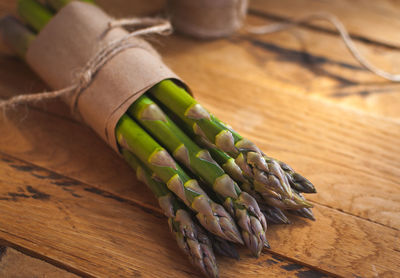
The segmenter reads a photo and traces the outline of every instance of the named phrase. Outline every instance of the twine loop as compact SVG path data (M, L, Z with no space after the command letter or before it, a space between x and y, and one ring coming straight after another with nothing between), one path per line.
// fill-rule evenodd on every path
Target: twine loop
M17 105L58 98L72 93L72 103L71 110L74 115L77 111L77 106L79 98L84 91L90 84L93 80L96 73L113 57L126 49L138 47L138 44L130 40L131 38L149 34L169 35L172 31L172 27L169 21L161 18L148 18L131 18L114 20L109 22L104 34L114 28L121 27L142 27L139 29L133 30L126 35L118 39L109 42L99 49L82 69L79 74L75 82L70 86L57 90L39 93L18 95L6 100L0 100L0 109L5 109L9 107L14 107Z
M60 97L68 94L72 94L72 104L71 109L73 114L77 112L77 106L79 98L84 91L91 83L96 73L111 59L120 52L130 48L138 47L138 44L129 39L139 36L152 34L169 35L172 31L172 27L169 21L164 19L158 18L145 17L143 18L131 18L114 20L109 22L105 34L113 28L122 27L142 27L128 33L127 35L107 43L89 60L79 73L75 82L70 86L57 90L39 93L18 95L6 100L0 100L0 110L1 110L21 104L31 103ZM282 23L276 23L260 26L247 26L246 32L253 34L267 34L282 31L302 24L314 20L324 20L330 22L336 29L339 33L345 45L356 60L365 68L375 74L385 79L395 82L400 82L400 74L391 74L373 65L359 52L342 22L334 15L326 12L325 12L318 12Z
M263 34L267 34L281 31L315 20L322 20L327 21L333 25L336 29L341 37L345 45L355 59L365 68L371 72L387 80L394 82L400 82L400 74L392 74L381 69L375 66L368 61L358 50L351 38L348 32L342 22L334 15L330 13L326 12L317 12L299 18L293 19L288 22L280 23L276 23L260 26L250 26L247 28L247 32L258 35Z

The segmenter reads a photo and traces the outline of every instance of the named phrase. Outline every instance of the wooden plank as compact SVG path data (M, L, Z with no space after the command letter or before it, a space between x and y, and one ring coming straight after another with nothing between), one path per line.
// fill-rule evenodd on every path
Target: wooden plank
M307 175L321 188L320 192L313 200L392 227L399 227L398 200L394 192L398 192L396 171L388 163L377 177L371 178L370 156L364 151L364 158L353 157L360 147L370 145L369 138L376 138L375 144L383 145L380 140L398 138L398 125L389 123L382 131L380 120L350 111L339 109L318 101L311 102L283 91L299 93L305 92L299 85L276 78L272 71L278 72L279 68L288 69L279 60L265 71L268 65L261 65L254 59L262 55L262 60L268 61L269 56L263 50L259 53L246 42L238 41L239 45L223 40L211 42L197 42L179 37L175 37L164 41L166 46L161 49L168 63L191 84L197 95L203 102L208 102L208 107L222 118L242 132L252 129L254 135L248 134L251 139L268 148L273 155L289 162ZM22 108L17 112L23 114L14 118L14 122L0 127L5 135L0 140L4 149L12 154L89 183L98 184L119 194L129 194L130 181L133 177L115 154L105 148L102 142L89 131L70 121L61 123L59 119L49 119L44 114L37 119ZM14 59L5 58L9 63L9 68L1 68L4 73L2 94L10 95L18 91L25 91L31 87L43 85L28 69ZM242 90L256 95L263 100L262 104L251 104L258 108L247 111L242 109L241 115L229 109L236 109L239 102L231 103L223 102L217 98L217 102L212 102L212 98L208 91L214 87L224 89L225 92L240 94L239 86ZM254 127L242 122L238 116L257 111L251 115L260 126L269 118L277 118L274 129L269 131L255 131ZM333 144L342 150L328 164L324 163L323 154L308 162L310 166L298 163L313 153L322 150L330 154ZM391 160L397 163L397 149L394 141L391 145L378 150L373 163L381 163L380 156L388 153ZM68 111L63 104L47 104L47 109L67 116ZM296 138L281 131L289 124L297 127ZM320 141L318 134L322 132L337 141ZM348 168L348 177L343 184L341 172L343 168ZM314 131L314 135L302 134L303 127ZM323 176L313 173L312 169L320 169L325 171ZM350 184L358 184L358 190L346 190ZM256 87L242 86L243 82L254 83L260 85ZM353 160L363 160L363 165L356 163L357 170L355 174ZM371 199L378 200L375 209L369 205ZM348 157L348 161L338 166L336 161L343 161L342 156ZM100 148L105 159L101 160L96 159ZM342 122L348 122L341 131L336 127ZM330 119L338 119L337 122L320 120L321 116ZM355 136L353 141L342 142L342 137L351 138ZM313 112L304 115L303 105ZM338 186L343 194L339 194L331 188ZM108 170L114 168L123 169L117 173ZM284 36L276 39L282 42L288 41ZM327 181L328 174L337 178ZM363 186L365 179L369 185L366 190ZM217 81L226 75L223 83ZM263 107L269 107L268 115ZM361 125L362 129L351 130ZM263 89L265 93L255 93ZM374 186L385 181L384 185ZM293 76L300 72L294 70ZM331 114L325 113L333 109ZM270 145L275 146L272 151ZM117 182L120 186L114 187Z
M212 84L219 89L220 95L215 95L202 80L210 80L209 69L191 70L196 79L188 75L185 79L196 88L196 96L221 118L234 126L242 133L253 140L268 153L289 163L312 180L319 190L318 194L308 196L312 200L376 222L396 228L400 227L399 211L398 160L399 147L396 143L400 130L398 124L342 109L317 101L310 102L291 94L263 89L244 82L220 76L218 80L214 80ZM25 120L21 121L21 116L9 115L9 122L0 126L0 131L3 135L0 139L1 150L58 172L101 187L106 190L146 204L154 204L154 199L139 186L131 187L135 179L131 170L91 131L77 123L31 110ZM251 91L253 98L249 98L240 92ZM223 96L231 94L231 99L223 102ZM240 102L249 104L237 111ZM250 115L254 122L250 125L246 122ZM235 86L233 90L225 84ZM290 126L290 132L284 131ZM267 130L262 126L268 126Z
M346 205L344 210L359 213L361 217L372 218L380 216L379 221L383 219L391 226L396 226L397 204L396 183L388 181L385 176L397 175L396 171L390 172L388 166L381 165L382 159L392 161L394 169L398 161L394 156L398 155L395 146L386 151L391 141L397 139L398 124L336 107L319 101L305 101L302 97L284 93L270 92L266 99L260 97L265 93L264 88L260 88L243 81L239 82L221 75L213 82L213 86L220 88L221 95L217 97L202 80L210 80L210 71L200 70L191 72L199 79L190 81L197 89L197 96L222 118L229 118L265 149L268 143L270 152L280 157L290 157L294 164L304 162L297 165L310 175L312 180L316 179L320 193L315 196L320 203L320 196L325 197L327 202L333 202L334 206L342 208ZM119 167L119 161L94 135L90 135L90 131L69 120L62 120L32 110L28 118L21 122L21 118L15 118L16 128L10 121L2 133L6 135L1 145L9 151L80 177L102 180L104 172L112 173L117 177L126 171L131 173L130 169ZM375 231L365 237L376 242L374 235L391 235L390 246L397 241L395 231L378 225L355 218L348 224L347 216L339 222L343 230L352 232L342 236L344 243L334 247L330 246L333 241L315 243L314 248L318 250L322 246L329 250L338 250L351 253L350 257L359 255L349 252L355 246L350 243L362 231ZM332 220L332 214L324 212L320 214L318 205L317 215L318 219L316 228L306 232L307 235L314 235L330 226L331 221L337 225L337 220ZM319 252L317 257L303 258L310 253L298 247L293 250L288 247L284 255L312 265L320 261ZM111 175L108 181L97 184L102 188L129 193L130 198L139 199L128 187L112 182ZM270 229L269 237L272 245L279 244L283 237L287 243L297 232L289 229L287 235L284 228L275 236L282 236L279 241L274 239L274 228ZM277 115L281 117L279 121L269 123L269 131L262 140L254 130L264 125L262 117L275 119ZM377 144L376 153L367 151L370 161L364 161L362 155L354 156L365 143ZM333 265L348 274L351 270L349 264L337 265L329 260L322 265L327 272ZM118 166L98 167L99 153L111 165L115 162ZM254 126L245 125L245 115L259 115L259 117L253 117L256 121ZM235 111L237 103L247 102L252 111L241 110ZM278 128L287 125L292 129L291 134L300 134L293 137ZM241 94L245 89L255 94L253 100ZM221 96L228 94L232 96L222 105ZM344 256L341 253L327 256L331 259ZM307 112L298 118L294 117L299 110ZM84 143L84 147L73 146L72 142ZM357 139L357 144L352 143L351 139L342 140L347 137ZM368 169L375 169L373 175L368 174ZM323 133L327 141L321 140L320 133ZM359 242L358 246L369 245L365 242ZM386 256L390 258L395 257L387 251ZM378 244L375 249L387 248ZM387 141L385 145L378 143L384 141L383 135ZM226 83L236 89L226 88ZM309 246L304 241L299 246ZM307 137L301 131L308 130ZM359 195L357 188L364 190ZM371 198L375 198L374 203L369 202ZM337 190L346 190L343 194ZM352 262L351 258L347 258L347 262ZM257 109L256 101L261 106ZM71 139L71 134L78 136ZM331 144L339 150L332 149ZM352 197L357 203L351 202ZM317 174L314 169L320 169ZM341 129L336 126L339 122ZM139 184L132 187L139 188ZM70 141L68 145L64 140ZM279 107L273 106L278 103ZM347 123L342 120L347 119Z
M321 193L311 198L316 202L398 229L399 225L398 148L399 124L395 121L388 120L341 108L319 100L309 100L293 93L305 92L304 88L261 74L249 60L260 62L249 54L257 51L252 47L245 49L240 45L225 41L201 42L178 38L170 38L163 49L167 62L194 87L197 97L219 116L258 144L270 154L290 163L315 182ZM133 191L130 182L133 178L131 171L87 129L80 127L73 121L22 108L9 115L12 121L1 125L1 149L17 156L91 183L115 193L117 197L126 196L129 202L152 206L154 203L148 193L136 194L136 189L143 188L134 182ZM310 230L292 230L287 233L271 229L270 242L277 247L281 241L285 241L281 254L323 269L331 273L346 275L356 272L363 276L384 275L395 276L398 265L398 233L394 230L346 215L340 218L342 214L319 205L316 212L319 219ZM326 229L335 236L316 240L309 244L309 239L301 235L316 235ZM380 250L376 265L369 256L376 250ZM10 94L16 84L4 80ZM293 247L288 243L292 237L301 238ZM252 271L247 265L240 271ZM29 82L38 82L32 75ZM249 124L246 119L252 117L253 123ZM246 103L248 107L240 107L241 103ZM379 258L388 258L386 263ZM354 248L359 245L366 248ZM248 265L255 265L253 260ZM285 42L283 37L279 43ZM99 157L108 161L100 161Z
M328 1L319 0L315 1L301 0L285 0L281 1L265 0L251 0L250 5L251 9L258 11L262 11L274 16L285 18L291 18L306 15L315 12L326 11L335 14L344 23L346 27L353 36L399 48L400 46L400 37L398 30L400 27L400 11L398 2L388 0L378 1L360 0L356 2L350 0ZM310 24L327 30L333 30L333 27L325 22L314 22Z
M49 277L72 278L77 278L78 276L65 270L56 267L44 261L31 257L20 252L12 248L0 247L0 277L11 278L21 278L44 277Z
M233 67L238 70L246 68L244 76L250 76L254 81L268 83L271 79L280 86L292 86L294 92L323 97L349 107L353 107L376 114L397 119L400 119L400 97L398 93L400 86L386 81L361 68L344 46L338 36L304 28L297 28L290 31L262 36L242 36L232 40L238 47L246 50L247 59L240 62L241 68ZM44 85L31 77L31 73L17 64L15 59L0 57L4 70L0 70L0 85L4 81L0 88L1 95L6 96L17 93L23 93L29 91L40 91L45 89ZM373 63L391 72L400 72L400 54L399 50L362 42L357 42L360 51ZM10 91L7 85L21 75L20 70L31 78L17 83L16 91ZM123 13L132 10L131 4L126 6L118 2L111 10L116 14ZM263 17L249 16L248 20L249 24L267 24L273 22ZM131 2L140 13L150 12L144 3L142 8L137 2ZM231 55L228 51L223 57L234 64L236 60L226 57L234 55L243 55L237 51ZM162 3L152 3L154 10L162 8Z
M72 272L79 272L85 275L101 277L199 277L178 250L168 232L165 218L157 211L136 205L128 200L82 183L10 157L0 154L0 210L8 212L0 214L0 238L62 265ZM327 275L316 270L275 255L263 254L259 259L255 259L246 252L241 252L243 258L239 261L225 258L220 259L221 277L295 277L322 277Z
M163 50L167 63L191 85L197 98L219 117L230 124L241 133L256 143L266 152L275 157L287 162L313 181L319 190L319 194L309 196L309 198L319 203L393 227L400 228L399 170L399 147L400 126L397 122L376 117L360 112L341 108L320 99L305 98L298 94L291 93L295 88L289 85L284 86L273 79L260 80L246 62L251 54L243 48L221 41L200 44L181 39L172 38ZM179 45L183 51L178 50L171 45Z
M325 98L348 107L353 107L379 115L396 119L400 119L400 97L398 93L400 85L383 79L362 68L358 62L354 59L338 36L303 28L297 28L284 32L259 36L255 35L246 35L232 41L241 49L245 49L247 58L240 61L240 67L233 67L238 71L243 71L246 66L247 75L259 83L267 83L272 79L283 87L292 86L296 92ZM392 49L367 43L357 42L357 46L362 54L376 66L393 73L400 73L400 50ZM248 21L254 25L268 24L273 22L262 18L250 16Z
M260 81L257 75L247 74L248 66L245 62L250 54L245 49L223 41L199 44L189 40L175 38L168 41L163 51L169 64L190 83L198 98L220 117L254 140L270 154L290 163L315 182L321 193L309 197L315 201L399 229L398 172L396 168L399 149L395 140L399 135L399 124L343 109L316 100L312 101L285 91L293 91L296 87L288 85L282 88L282 84L271 79ZM23 115L15 116L9 115L12 121L0 127L4 135L0 139L2 150L56 171L92 184L96 184L118 194L128 194L130 198L142 200L143 197L135 198L130 191L130 180L134 179L127 167L90 131L71 121L50 117L30 111L29 117L22 108L14 113ZM181 52L167 51L174 49L171 45L179 45L183 48ZM236 110L241 102L247 102L248 106L240 108L240 114ZM251 115L254 124L249 125L246 120ZM371 143L376 145L372 154L369 150ZM247 92L254 97L250 98L240 92ZM214 95L214 88L218 88L219 95ZM261 129L265 124L269 124L268 130ZM376 200L374 207L370 205L371 199ZM230 99L223 101L225 95L231 95ZM260 82L258 87L249 82ZM290 133L285 132L288 126L292 129ZM98 160L99 152L104 159ZM151 203L151 197L144 201ZM318 173L314 169L320 169Z

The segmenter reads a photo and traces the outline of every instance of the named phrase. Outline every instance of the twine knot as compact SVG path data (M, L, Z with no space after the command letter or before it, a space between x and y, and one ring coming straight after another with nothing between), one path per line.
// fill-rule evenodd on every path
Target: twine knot
M58 98L68 94L72 94L72 103L71 110L74 115L77 111L77 105L79 98L82 93L90 84L92 82L95 75L109 60L119 53L127 49L138 47L137 43L130 41L131 38L144 35L156 34L163 35L171 34L172 30L172 27L169 21L161 18L143 18L133 18L113 20L108 23L108 27L105 31L105 34L113 28L122 27L141 27L120 38L109 42L98 50L82 69L75 82L69 86L61 89L48 92L18 95L6 100L0 100L0 109L4 110L7 108L14 107L21 104L31 103L51 99Z

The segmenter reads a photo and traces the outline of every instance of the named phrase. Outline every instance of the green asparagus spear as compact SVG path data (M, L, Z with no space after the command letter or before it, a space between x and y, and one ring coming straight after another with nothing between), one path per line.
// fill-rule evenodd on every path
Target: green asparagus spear
M177 201L173 195L165 186L165 185L153 179L148 169L144 167L134 155L124 148L121 152L124 158L128 163L136 172L137 178L149 187L158 200L160 206L163 210L164 214L168 217L168 221L171 231L175 237L178 245L189 258L193 265L197 266L204 274L210 277L218 277L218 270L215 257L212 248L211 242L204 230L193 221L189 212Z
M282 210L278 208L269 206L264 206L266 207L260 207L260 208L262 212L265 216L266 220L270 223L279 224L289 224L291 223ZM295 212L297 212L297 210L292 210Z
M309 220L315 221L315 217L311 209L309 208L301 208L303 209L293 210L288 210L289 213L306 218L311 219Z
M164 184L154 178L154 177L150 170L143 165L131 152L125 149L122 149L121 154L128 163L136 172L138 179L147 185L151 190L158 200L161 208L163 209L165 215L171 219L172 223L171 229L174 228L173 233L180 233L183 235L178 237L186 236L193 240L192 235L197 236L198 233L206 236L210 239L213 249L221 255L237 259L239 259L239 255L236 250L233 244L215 235L208 232L195 223L192 219L185 224L180 224L180 226L173 222L179 222L176 218L178 214L183 214L179 211L185 210L185 214L190 214L187 210L186 206L179 201L167 188ZM203 241L207 246L201 246L198 248L206 248L205 255L207 255L209 251L213 251L209 247L207 238ZM190 249L191 243L188 248L184 248L184 251L190 251L189 256L192 256L192 252ZM200 235L198 240L201 240L205 237ZM197 247L193 250L198 254ZM189 229L194 232L185 231L185 229ZM200 258L194 257L195 260ZM183 220L187 220L186 216ZM179 230L175 228L179 226ZM204 265L201 262L200 265ZM199 263L194 264L198 265Z
M265 196L272 190L286 199L302 202L294 197L292 191L286 176L278 163L273 160L269 161L265 161L262 153L253 143L239 135L239 134L228 127L208 112L183 89L170 80L166 80L151 88L150 93L176 115L191 129L193 133L209 146L214 146L226 152L235 159L242 171L244 177L251 181L257 191L261 193ZM311 205L305 202L302 207L310 207Z
M211 242L217 252L223 255L238 259L239 256L234 246L230 243L219 237L205 231L186 216L187 213L182 205L177 205L178 202L167 189L163 189L157 181L149 179L149 175L144 175L143 169L137 169L137 173L146 184L153 184L151 188L163 206L165 213L174 211L174 218L171 218L169 222L172 230L176 237L180 246L191 258L195 265L199 265L204 273L211 277L217 277L217 270L215 262L215 258L210 247L210 242L208 238L211 238ZM23 58L24 58L28 45L36 36L15 18L10 16L0 19L0 37L4 38L4 42L10 49ZM131 158L130 164L136 169L139 164L132 162Z
M226 239L234 242L243 243L241 237L233 220L223 207L212 201L204 192L200 187L195 179L190 179L188 175L182 170L162 147L157 143L134 122L128 116L124 115L121 119L117 129L118 139L128 142L129 149L140 159L169 186L171 190L179 196L189 207L198 212L197 216L201 224L210 231ZM34 11L32 15L29 10L25 9L26 3L35 2L32 0L20 0L19 4L23 6L19 10L22 16L27 22L33 26L44 27L34 22L45 22L41 16L49 11L43 6L38 3L30 5ZM136 143L135 139L140 139ZM141 145L143 148L136 146ZM132 134L128 133L132 130ZM134 137L139 135L139 138Z
M310 219L311 220L315 221L315 218L313 213L311 209L312 208L300 208L302 209L293 210L289 210L287 211L295 215ZM294 190L298 195L300 198L305 199L303 195L295 190Z
M264 215L267 221L272 223L279 224L289 224L290 222L289 220L282 211L282 210L276 207L273 207L265 203L265 201L261 198L260 194L254 191L251 186L247 181L242 175L239 166L235 163L234 159L229 156L225 153L221 151L214 148L208 148L212 156L227 173L231 176L237 177L238 183L241 189L245 191L255 198L258 204L261 211ZM283 203L282 206L286 206Z
M302 176L294 171L290 166L285 163L275 159L280 165L288 179L292 188L300 192L307 193L316 193L316 189L313 185L312 183ZM267 157L265 154L263 159L268 160L273 160L273 158Z
M164 113L155 102L148 97L143 95L131 105L128 112L133 118L146 128L148 132L172 153L175 158L189 169L214 191L227 210L235 218L241 229L242 236L246 244L255 256L259 256L262 249L265 244L266 239L265 235L266 223L264 216L259 209L257 202L247 192L242 192L237 185L211 157L208 151L199 147L174 123Z
M18 0L17 7L19 15L37 32L41 30L50 20L53 16L51 12L38 2L34 0Z
M20 58L24 59L28 47L30 43L36 36L30 31L22 24L18 20L12 16L6 16L0 19L0 42L3 42L7 48L16 53Z
M276 207L282 209L299 209L304 207L304 203L308 207L312 206L304 198L299 196L295 189L291 189L293 195L291 199L283 197L282 195L271 189L266 187L259 189L259 183L255 182L256 187L251 184L242 174L240 167L236 163L234 159L224 152L212 146L209 146L208 149L213 157L222 167L227 173L237 181L241 189L245 191L257 199L260 205L261 200L257 197L261 195L266 203L270 206Z
M178 165L164 148L163 148L134 121L128 115L123 115L119 121L116 130L117 139L120 146L129 150L137 157L155 174L157 178L164 182L170 190L176 194L186 205L198 213L196 216L202 225L208 230L215 234L233 242L243 243L241 237L233 220L223 207L211 200L205 192L201 188L196 180L189 177Z
M232 258L238 260L240 259L239 253L237 251L233 243L225 240L217 236L210 233L208 233L208 235L211 240L212 245L215 253L223 256Z

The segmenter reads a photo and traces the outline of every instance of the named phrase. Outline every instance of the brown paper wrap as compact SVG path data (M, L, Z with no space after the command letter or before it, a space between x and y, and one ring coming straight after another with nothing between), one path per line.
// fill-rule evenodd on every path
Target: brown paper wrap
M215 38L227 36L233 33L241 27L245 18L247 12L248 0L168 0L168 8L172 23L175 29L180 32L189 35L200 38Z
M67 87L74 83L78 73L101 47L111 41L127 35L126 31L120 28L115 28L105 33L109 23L112 19L96 6L77 1L69 4L61 10L57 14L45 27L31 44L27 53L26 60L35 72L50 86L55 90ZM158 54L148 43L141 39L135 38L131 40L138 46L123 51L112 58L99 70L88 87L81 93L77 103L76 110L82 120L99 134L114 150L119 151L115 137L115 128L118 121L132 103L147 90L162 80L177 77L161 60ZM64 101L72 107L74 103L72 94L65 96Z

